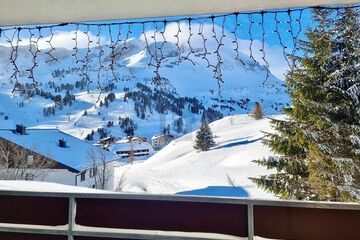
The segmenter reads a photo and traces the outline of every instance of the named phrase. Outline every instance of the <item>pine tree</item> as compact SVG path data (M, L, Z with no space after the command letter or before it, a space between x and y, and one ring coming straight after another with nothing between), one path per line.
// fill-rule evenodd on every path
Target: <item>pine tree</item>
M174 126L175 130L177 133L181 133L183 130L184 123L183 122L183 118L181 117L179 118L178 119L174 121Z
M260 165L265 166L269 169L275 169L276 173L255 178L251 178L257 185L285 199L310 199L315 200L320 198L310 184L309 159L309 151L311 143L307 137L307 132L316 122L317 117L314 106L314 102L319 101L324 98L321 88L322 84L327 81L328 72L327 67L330 61L332 32L328 30L330 26L330 11L317 9L313 11L313 19L317 24L313 29L309 29L306 33L308 40L300 42L300 47L305 53L303 57L292 56L296 64L291 69L286 78L286 82L289 88L292 103L292 107L283 110L287 116L287 120L282 120L272 119L271 123L276 133L267 133L264 142L272 151L278 155L267 159L255 160L254 162Z
M194 148L202 151L206 151L210 150L211 147L215 146L215 143L213 139L213 135L210 127L207 122L208 121L203 121L201 124L200 129L197 131L195 144Z
M91 134L87 134L85 138L85 140L90 141L94 140L93 139L93 135Z
M170 129L171 131L170 124L169 124L164 128L163 133L166 134L170 134Z
M128 136L132 136L130 137L134 136L134 127L130 126L129 126L124 129L124 133Z
M259 120L263 118L264 117L264 113L263 108L259 102L255 102L255 106L252 114L252 117L256 119L257 120Z
M359 36L354 33L359 31L358 18L356 13L349 13L351 9L339 14L342 16L334 28L331 16L333 11L316 9L313 13L314 20L317 24L313 29L309 29L306 33L308 41L301 41L300 46L305 55L300 57L292 56L296 63L288 74L286 80L289 87L292 107L285 110L288 120L271 120L277 133L273 134L267 133L264 143L280 156L253 161L270 169L276 169L277 173L252 179L257 184L267 190L283 198L300 199L347 201L359 198L360 186L359 155L357 155L359 147L359 106L355 98L351 98L350 88L358 83L359 66Z
M329 104L325 108L323 118L331 123L320 136L321 144L331 151L326 151L327 158L335 163L337 172L326 172L332 179L336 179L338 192L342 195L345 193L356 199L360 200L360 106L359 102L360 98L360 23L359 19L360 15L358 9L346 8L339 11L339 18L335 23L335 31L336 35L333 46L332 60L335 65L334 71L331 75L331 79L325 86L328 93Z

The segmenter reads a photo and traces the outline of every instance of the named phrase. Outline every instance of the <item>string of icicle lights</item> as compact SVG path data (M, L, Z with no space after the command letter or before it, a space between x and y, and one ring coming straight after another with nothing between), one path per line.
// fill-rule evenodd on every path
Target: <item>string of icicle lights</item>
M167 26L174 23L178 31L171 37L176 39L174 43L176 47L179 62L189 62L195 66L194 58L199 58L205 62L208 69L212 71L213 77L218 83L219 94L221 97L221 85L223 81L223 59L221 51L225 43L224 38L232 38L231 42L235 56L234 60L245 65L241 57L241 48L240 37L246 35L249 42L247 48L250 59L255 63L266 66L266 73L264 77L264 83L270 76L270 63L266 49L266 39L271 35L275 36L282 51L287 64L291 67L293 63L288 54L295 54L298 50L297 43L303 29L302 22L303 12L313 8L334 10L335 14L346 6L338 7L315 7L265 11L241 12L217 15L136 21L95 23L65 23L49 25L14 27L0 27L0 40L6 41L10 48L9 61L13 69L10 79L14 84L13 92L17 90L21 84L19 80L21 73L25 72L35 88L39 84L34 70L38 67L39 53L43 51L47 56L46 63L54 63L59 61L54 53L56 49L53 44L54 31L64 28L72 28L74 35L72 39L74 44L72 55L76 64L81 67L81 76L88 86L95 81L100 92L107 91L101 85L101 75L103 71L109 71L113 82L119 81L119 77L116 70L118 61L123 57L123 52L128 49L128 41L133 33L133 29L138 28L144 39L144 48L149 56L147 65L153 69L153 81L154 85L160 85L162 80L161 67L165 59L164 48L168 40L166 36ZM18 62L20 53L19 47L25 39L29 42L29 51L31 55L31 65L26 69L20 69ZM79 55L79 32L85 34L87 43L84 56ZM89 62L95 58L98 62L95 77L91 80ZM202 49L199 53L193 45L193 39L196 37L201 40ZM44 34L47 34L47 48L42 50L39 46L39 42L44 39ZM254 41L260 41L260 48L255 50L260 52L260 59L255 57ZM180 45L180 36L185 30L187 34L186 44ZM206 23L211 29L210 34L204 34L204 27ZM103 42L101 37L105 34L109 39L108 43ZM109 48L110 54L105 58L104 53L105 48ZM215 47L209 48L209 40L215 42ZM266 25L270 18L272 22L271 29ZM95 39L90 36L90 30L96 33ZM152 28L152 34L147 34L146 28ZM345 7L360 8L359 4ZM96 57L92 46L96 45ZM284 36L284 27L288 35Z

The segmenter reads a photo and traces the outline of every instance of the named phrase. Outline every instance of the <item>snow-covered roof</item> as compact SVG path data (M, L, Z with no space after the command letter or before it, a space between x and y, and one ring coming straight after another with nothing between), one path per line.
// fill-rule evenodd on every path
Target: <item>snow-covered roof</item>
M110 137L103 138L97 141L95 145L100 145L109 141L112 142L110 141L114 141L114 142L119 140L119 138L110 136Z
M101 190L88 188L87 187L71 186L63 184L54 183L46 182L32 181L12 180L0 180L0 190L11 191L23 191L40 192L44 192L67 193L103 193L101 194L107 193L111 193L113 192Z
M174 138L174 136L170 134L157 134L155 135L151 138L152 140L157 139L161 137L165 137Z
M25 135L16 134L13 130L5 129L0 129L0 137L28 149L50 158L73 169L80 170L89 165L88 158L88 153L90 149L98 151L99 147L93 145L81 139L72 136L63 132L58 129L27 129ZM104 152L108 161L117 159L117 156L108 151L100 150ZM66 141L66 148L59 147L59 139L62 139Z
M116 143L109 146L109 151L113 153L115 153L119 151L130 151L131 149L134 150L142 150L147 149L151 151L153 150L151 145L147 142L130 142L122 140L121 140Z

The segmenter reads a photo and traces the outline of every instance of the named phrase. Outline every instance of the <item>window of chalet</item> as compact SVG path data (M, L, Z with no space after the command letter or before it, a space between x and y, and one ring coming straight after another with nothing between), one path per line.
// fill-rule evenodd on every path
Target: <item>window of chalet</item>
M28 165L32 165L34 161L34 156L32 155L28 155L27 157L27 161Z
M96 176L97 172L97 169L98 168L94 167L90 169L90 174L89 172L90 177L92 177Z
M25 176L25 180L29 181L34 180L34 174L28 173L26 173Z
M86 177L86 171L82 171L84 172L81 172L80 178L81 182L85 181Z

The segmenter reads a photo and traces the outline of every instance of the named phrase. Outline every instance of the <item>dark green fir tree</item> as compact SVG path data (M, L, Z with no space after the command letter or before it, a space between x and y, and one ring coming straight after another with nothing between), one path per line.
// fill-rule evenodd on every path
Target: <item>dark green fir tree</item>
M332 40L333 36L331 16L332 12L329 10L314 9L312 18L316 24L313 28L309 28L306 32L307 41L299 41L299 48L305 53L301 56L291 56L294 63L291 69L286 76L286 81L292 103L291 107L283 110L287 116L285 120L272 119L272 123L275 133L267 133L264 142L276 155L267 159L254 160L254 162L267 168L276 170L276 173L262 176L258 178L251 178L257 185L270 192L284 199L307 199L316 200L321 198L311 182L312 174L311 170L315 164L311 159L310 149L314 147L314 143L309 136L313 133L319 122L318 111L318 107L326 96L323 90L324 83L328 81L332 66L330 59L332 51Z
M327 122L327 126L319 136L320 143L326 154L325 158L334 163L336 172L332 171L326 172L319 167L316 169L326 173L327 181L332 181L336 183L338 195L334 200L347 200L350 198L360 200L360 106L359 102L360 98L360 30L359 11L355 8L346 8L338 11L338 15L335 24L335 35L333 47L332 60L335 66L334 71L331 75L331 79L325 86L327 93L327 103L322 118Z
M203 121L201 124L200 128L197 132L196 134L196 138L194 148L202 151L206 151L210 150L211 147L215 146L215 143L213 139L213 134L210 127L207 122L208 121Z
M360 199L360 185L359 132L360 126L359 119L359 92L359 17L357 11L349 8L343 11L339 11L336 17L333 11L316 9L313 12L313 19L316 24L313 28L309 28L306 33L307 41L300 41L300 48L304 54L300 56L292 56L295 64L289 72L286 81L289 88L292 102L292 107L285 109L286 120L272 120L272 125L276 130L274 134L268 133L264 142L277 156L255 161L257 164L265 166L269 169L275 169L276 173L251 179L259 186L285 199L298 199L344 201L352 201Z

